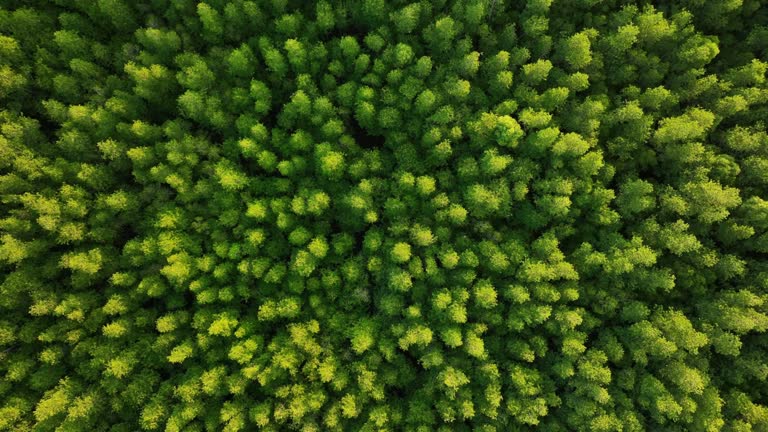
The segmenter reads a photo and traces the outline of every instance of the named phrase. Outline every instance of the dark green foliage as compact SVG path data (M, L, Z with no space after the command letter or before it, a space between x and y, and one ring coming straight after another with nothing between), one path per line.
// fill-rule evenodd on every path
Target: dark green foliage
M759 0L690 0L640 3L611 0L442 0L424 1L89 0L7 1L0 9L0 431L527 431L767 431L768 423L768 8Z

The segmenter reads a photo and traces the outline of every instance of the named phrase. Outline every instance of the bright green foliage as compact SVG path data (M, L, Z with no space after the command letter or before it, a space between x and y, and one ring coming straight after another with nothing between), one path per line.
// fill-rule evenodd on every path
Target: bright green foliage
M400 242L393 245L391 253L391 257L394 262L401 263L407 262L411 256L411 248L409 244L404 242Z
M760 0L617 1L613 0L361 0L357 1L219 0L5 0L0 5L0 431L438 431L755 432L768 430L768 11Z

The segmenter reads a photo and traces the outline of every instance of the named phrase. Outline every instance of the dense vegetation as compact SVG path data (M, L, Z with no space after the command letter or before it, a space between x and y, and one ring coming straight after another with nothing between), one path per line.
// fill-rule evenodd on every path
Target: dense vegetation
M768 431L768 26L768 10L762 0L685 0L666 2L615 0L230 1L218 0L3 0L0 17L0 429L16 431L556 431Z

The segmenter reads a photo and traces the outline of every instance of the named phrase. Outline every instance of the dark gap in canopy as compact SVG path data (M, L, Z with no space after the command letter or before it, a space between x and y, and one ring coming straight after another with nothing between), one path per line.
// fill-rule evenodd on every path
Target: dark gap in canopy
M384 147L385 141L385 137L381 135L373 133L361 126L353 116L349 116L346 120L346 125L348 133L353 137L355 141L361 148L366 149L380 148Z

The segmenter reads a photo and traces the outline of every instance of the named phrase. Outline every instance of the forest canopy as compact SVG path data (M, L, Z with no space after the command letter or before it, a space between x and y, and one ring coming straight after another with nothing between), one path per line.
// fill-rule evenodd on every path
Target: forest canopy
M768 8L763 0L421 0L5 0L0 3L0 431L333 431L766 432L768 425Z

